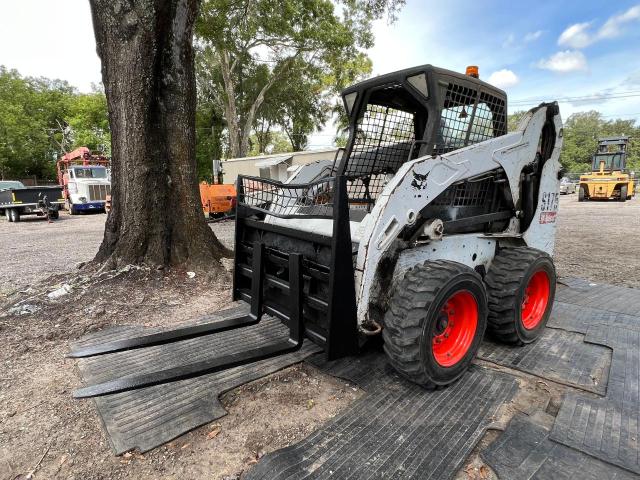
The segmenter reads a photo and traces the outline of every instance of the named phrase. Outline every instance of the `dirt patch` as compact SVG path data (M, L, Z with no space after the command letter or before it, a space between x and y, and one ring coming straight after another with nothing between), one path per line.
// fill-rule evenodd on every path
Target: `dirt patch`
M306 365L297 365L227 393L221 398L230 415L143 455L132 452L118 458L113 455L92 402L72 400L71 393L80 384L75 361L64 357L68 350L68 343L91 331L118 324L168 325L230 307L228 271L217 280L188 277L187 272L126 268L120 271L91 277L87 271L61 277L54 277L43 283L31 285L25 293L15 293L6 297L0 324L0 359L4 367L0 380L0 478L14 478L36 469L36 478L103 479L126 478L231 478L250 467L264 454L302 439L360 395L361 391L345 382L323 374ZM22 298L22 305L31 305L34 314L7 314L7 305L15 305L16 298ZM56 298L49 298L48 293L60 289L62 279L70 292Z

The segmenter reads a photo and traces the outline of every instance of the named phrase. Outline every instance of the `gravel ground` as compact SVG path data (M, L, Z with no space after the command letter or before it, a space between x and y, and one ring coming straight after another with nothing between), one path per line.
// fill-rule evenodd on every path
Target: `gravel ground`
M625 203L613 202L577 202L577 194L561 196L556 247L554 257L559 276L575 276L598 282L640 288L640 195Z
M640 286L640 258L637 253L640 242L640 196L626 203L610 202L577 202L577 195L561 195L555 255L555 260L559 275L570 275L613 284L631 286ZM76 216L70 216L62 213L59 220L50 224L36 217L25 217L21 223L15 224L0 220L0 279L0 293L5 289L22 288L48 275L70 271L80 262L86 262L93 258L102 239L106 216L101 214ZM232 248L234 224L231 220L210 224L222 242Z
M72 272L79 263L92 260L102 240L106 215L102 214L92 214L72 216L62 211L58 220L48 224L44 219L33 216L22 217L21 223L8 223L2 215L0 222L0 293L24 288L48 275L68 272ZM233 247L233 221L226 220L211 224L220 240L229 247Z
M85 262L93 258L102 239L106 215L102 214L71 216L62 211L59 219L51 223L36 216L23 216L20 223L8 223L3 216L0 222L0 282L1 288L22 288L48 275L70 271L80 262Z
M72 400L70 392L80 384L74 360L64 358L69 342L91 331L117 324L167 325L229 307L229 273L224 271L218 280L188 279L184 272L133 270L113 278L93 280L75 266L92 259L102 238L105 215L69 216L63 213L59 221L50 224L38 219L28 219L15 225L0 219L0 360L3 366L0 376L0 479L30 478L26 475L35 469L35 478L100 479L204 478L235 479L263 454L300 440L348 405L362 393L358 389L303 365L295 366L225 394L222 400L230 414L214 424L202 427L142 456L134 452L114 458L92 402ZM572 275L608 283L640 287L640 260L637 247L640 242L640 201L600 203L578 203L576 195L561 197L555 260L559 275ZM457 478L495 478L475 454ZM526 405L541 399L536 379L520 378L523 393L531 392L523 401ZM63 282L75 282L74 292L58 300L48 300L45 294ZM7 308L20 298L40 310L28 315L7 315ZM221 240L230 246L233 238L233 221L211 224Z

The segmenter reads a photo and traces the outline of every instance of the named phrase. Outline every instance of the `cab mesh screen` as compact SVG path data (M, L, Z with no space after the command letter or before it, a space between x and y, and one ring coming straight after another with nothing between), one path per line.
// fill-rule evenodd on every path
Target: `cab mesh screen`
M444 105L442 112L440 126L434 147L434 153L443 154L472 144L481 142L507 133L505 105L504 100L484 92L480 92L479 98L477 90L451 83L447 87Z
M477 143L492 138L507 134L507 127L505 105L504 99L499 98L482 91L474 116L474 121L469 144Z
M414 113L374 104L369 104L357 125L353 147L345 169L345 174L348 180L348 193L350 201L357 203L373 203L384 187L387 181L387 176L393 175L408 158L412 143L415 139Z

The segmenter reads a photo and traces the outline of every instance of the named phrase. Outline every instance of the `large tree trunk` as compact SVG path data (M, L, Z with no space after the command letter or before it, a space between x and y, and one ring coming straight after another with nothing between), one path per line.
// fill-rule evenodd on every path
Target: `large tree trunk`
M198 10L198 0L90 0L98 53L102 61L102 75L107 97L112 138L112 210L107 220L103 242L95 259L113 266L125 264L177 265L200 269L220 266L219 257L228 253L205 222L198 190L195 149L195 113L196 95L192 35L193 24Z

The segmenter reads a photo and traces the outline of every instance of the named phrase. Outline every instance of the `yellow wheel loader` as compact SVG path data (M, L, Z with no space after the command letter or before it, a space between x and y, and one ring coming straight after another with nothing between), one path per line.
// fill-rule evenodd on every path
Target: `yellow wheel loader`
M635 192L634 174L627 171L626 166L626 161L630 139L626 136L615 136L599 139L597 153L593 156L591 173L586 173L580 177L579 201L592 200L605 200L614 199L624 202L632 197Z

